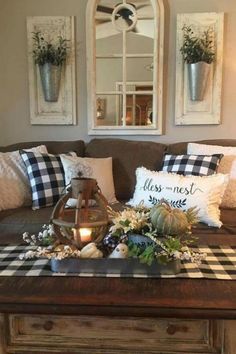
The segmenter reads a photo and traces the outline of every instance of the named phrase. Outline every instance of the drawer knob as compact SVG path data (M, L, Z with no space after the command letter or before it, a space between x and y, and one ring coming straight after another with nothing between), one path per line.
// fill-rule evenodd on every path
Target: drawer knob
M180 326L182 325L178 326L180 325L169 324L167 327L166 331L169 335L173 335L177 332L184 332L184 333L188 332L188 327L186 326Z
M48 331L52 330L53 326L53 322L49 320L50 321L46 321L43 326L44 330Z

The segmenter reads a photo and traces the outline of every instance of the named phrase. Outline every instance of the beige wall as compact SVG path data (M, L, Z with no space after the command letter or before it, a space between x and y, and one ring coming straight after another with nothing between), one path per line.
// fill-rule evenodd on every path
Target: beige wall
M0 0L0 96L0 145L8 144L21 141L44 140L64 140L83 139L87 141L92 138L87 135L86 96L86 47L85 24L85 12L87 0ZM165 80L166 84L165 91L165 135L154 137L143 136L126 137L130 139L153 140L163 142L168 142L186 140L196 140L204 138L236 138L236 42L235 38L236 30L236 0L165 0L167 18L166 25L166 73ZM214 12L226 12L225 30L223 88L222 101L222 124L218 126L203 126L175 127L174 122L175 72L175 35L176 13L191 12ZM77 62L77 110L78 126L30 126L29 105L27 61L26 20L26 16L45 16L48 15L74 15L76 20Z

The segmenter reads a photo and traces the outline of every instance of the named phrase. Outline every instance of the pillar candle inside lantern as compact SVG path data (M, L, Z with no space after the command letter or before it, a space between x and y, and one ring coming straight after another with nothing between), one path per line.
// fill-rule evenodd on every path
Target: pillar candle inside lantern
M79 230L81 242L84 243L90 242L92 238L92 230L89 228L80 228Z

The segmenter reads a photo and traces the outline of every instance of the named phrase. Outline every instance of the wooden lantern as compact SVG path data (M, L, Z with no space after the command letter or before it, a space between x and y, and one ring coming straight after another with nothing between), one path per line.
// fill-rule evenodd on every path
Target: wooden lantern
M108 219L107 206L107 201L100 190L95 179L89 178L72 178L70 187L67 193L62 196L57 203L52 213L51 220L54 226L55 233L60 243L65 244L74 245L80 249L89 242L100 242L107 232ZM71 198L77 199L75 208L67 208L67 201Z

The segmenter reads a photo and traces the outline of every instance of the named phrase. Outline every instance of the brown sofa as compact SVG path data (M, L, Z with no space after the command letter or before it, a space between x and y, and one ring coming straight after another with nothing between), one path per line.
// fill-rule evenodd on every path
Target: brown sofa
M20 143L4 147L0 147L0 152L4 152L33 147L43 143L47 146L49 153L56 154L71 151L75 151L79 156L96 157L113 157L113 171L116 196L119 201L126 201L132 196L135 185L135 171L137 167L142 166L152 170L160 170L163 156L167 152L175 154L186 153L187 147L187 142L170 144L170 145L160 143L152 142L132 141L119 139L93 139L87 145L83 141L61 142L40 142ZM23 207L21 208L8 210L0 212L0 243L6 243L15 241L19 242L23 232L27 231L31 233L37 233L41 228L42 224L48 223L53 207L43 208L33 212L30 207ZM223 225L220 229L210 228L203 224L199 224L193 232L199 236L199 242L215 243L219 234L222 243L222 236L224 236L225 244L229 244L231 239L236 237L236 209L224 209L221 214L221 218ZM220 139L222 140L213 140L201 141L201 143L214 145L231 146L236 146L236 140ZM114 205L115 209L120 205Z

